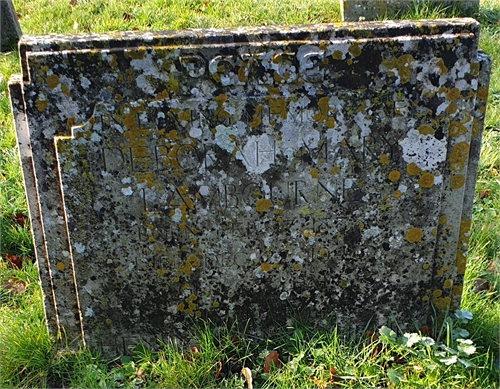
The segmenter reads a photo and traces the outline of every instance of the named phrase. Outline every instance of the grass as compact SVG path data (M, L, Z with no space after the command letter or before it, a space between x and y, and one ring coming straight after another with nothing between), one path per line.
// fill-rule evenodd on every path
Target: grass
M446 388L499 387L499 346L500 306L498 298L500 291L500 113L500 0L484 0L476 17L482 24L480 46L493 60L487 116L477 184L468 264L461 309L472 312L472 320L463 312L456 316L452 313L440 324L416 334L404 334L396 328L381 328L376 334L345 334L333 327L319 331L301 323L285 328L275 339L257 339L236 330L236 325L221 329L207 323L193 330L191 349L175 343L163 345L159 350L147 350L139 345L129 355L113 361L87 350L72 352L58 350L45 328L41 292L37 280L37 268L31 263L34 255L29 228L25 219L27 212L5 81L18 70L17 53L0 54L0 257L0 387L233 387L245 387L247 378L240 371L245 367L250 369L255 387L269 388L392 387L439 387ZM335 22L340 20L339 3L323 0L304 2L281 0L275 2L214 0L153 0L148 2L133 0L24 0L14 1L24 33L34 34L168 29ZM457 14L458 10L435 7L423 2L401 17L410 18L434 18ZM8 261L8 255L24 259L22 270L13 268Z

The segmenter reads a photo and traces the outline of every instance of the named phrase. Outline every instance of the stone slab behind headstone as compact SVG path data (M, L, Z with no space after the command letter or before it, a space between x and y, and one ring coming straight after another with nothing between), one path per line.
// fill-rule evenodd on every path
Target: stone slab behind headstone
M14 9L13 4L11 0L0 0L0 26L1 36L0 51L6 51L11 50L16 47L16 45L22 35L17 15Z
M22 37L20 47L22 74L11 78L10 91L49 330L55 335L62 330L68 340L112 353L124 353L129 345L182 335L199 316L219 324L237 319L252 332L268 334L298 316L320 325L328 320L347 326L381 325L394 317L402 327L427 323L432 312L459 305L471 209L488 86L490 59L477 51L478 23L472 19L449 20L252 28L66 36Z
M479 8L479 0L340 0L341 14L343 21L375 20L384 17L393 18L402 12L410 10L414 8L416 3L428 3L446 7L459 6L464 15L470 15Z

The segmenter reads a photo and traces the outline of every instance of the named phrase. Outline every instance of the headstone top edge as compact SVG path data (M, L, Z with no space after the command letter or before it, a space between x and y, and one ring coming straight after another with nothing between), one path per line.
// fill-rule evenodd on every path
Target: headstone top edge
M104 49L123 48L141 46L157 46L179 44L200 44L261 43L284 40L322 40L334 38L352 38L356 39L384 37L435 35L446 33L477 32L480 24L473 18L454 18L452 19L427 19L419 20L352 22L344 22L309 25L294 25L250 27L195 29L152 31L117 31L98 34L75 34L23 35L20 40L19 45L21 51L32 52L49 52L65 50L92 49ZM303 33L309 33L310 37L305 37Z

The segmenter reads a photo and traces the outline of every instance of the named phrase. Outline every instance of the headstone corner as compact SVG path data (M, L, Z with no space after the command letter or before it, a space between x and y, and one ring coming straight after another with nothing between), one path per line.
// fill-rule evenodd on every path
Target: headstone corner
M5 51L12 50L16 45L22 35L21 29L19 24L18 17L13 5L12 0L0 0L0 28L1 36L0 47L0 51Z

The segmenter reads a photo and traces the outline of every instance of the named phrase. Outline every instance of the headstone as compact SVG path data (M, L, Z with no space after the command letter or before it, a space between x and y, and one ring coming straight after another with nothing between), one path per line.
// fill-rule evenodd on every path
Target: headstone
M343 21L367 21L374 20L385 17L393 18L403 12L414 9L416 6L425 4L439 6L443 8L452 7L459 7L460 11L465 15L470 15L479 9L479 0L340 0L341 15Z
M473 18L433 21L248 28L147 33L136 32L70 36L23 36L20 45L22 74L11 78L10 90L49 330L108 353L121 353L137 342L150 344L183 334L198 317L220 323L237 321L251 332L269 334L298 316L320 324L329 320L347 326L381 325L394 318L402 328L426 323L433 312L459 305L470 224L472 198L488 87L490 59L477 51L478 24Z
M22 35L17 15L14 9L13 4L11 0L0 0L0 26L1 36L0 51L5 51L12 50L16 45Z

